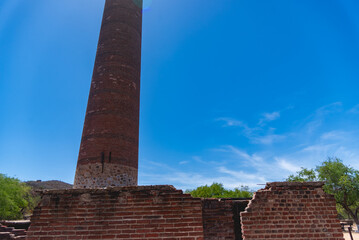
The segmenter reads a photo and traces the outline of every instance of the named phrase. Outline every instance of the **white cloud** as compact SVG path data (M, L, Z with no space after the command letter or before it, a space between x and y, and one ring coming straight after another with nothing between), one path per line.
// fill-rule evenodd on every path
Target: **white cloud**
M321 126L323 121L320 119L315 119L307 123L303 130L303 132L306 132L307 134L311 134L313 133Z
M287 160L283 158L274 157L277 162L280 168L281 167L283 169L288 171L294 173L300 170L301 169L300 167L293 164Z
M183 161L179 162L180 165L184 165L189 163L189 161Z
M248 126L241 121L234 119L230 118L226 118L224 117L222 118L217 118L216 121L224 122L223 128L224 127L228 127L235 126L246 127Z
M154 167L158 168L171 169L173 169L168 166L168 165L161 162L152 161L145 159L144 158L141 162L142 164L140 165L148 168L152 168Z
M249 127L244 121L240 121L230 118L220 118L216 120L223 123L223 127L237 127L247 139L247 143L236 142L240 148L230 144L212 150L209 155L202 156L206 161L200 156L192 156L190 160L180 162L177 169L165 164L147 161L144 167L146 171L141 172L140 184L173 184L176 188L189 189L215 182L223 183L226 188L232 188L244 185L257 190L259 185L270 181L283 181L291 174L299 171L301 167L312 168L320 164L328 157L336 156L342 159L344 163L358 169L359 165L359 128L350 124L346 126L344 120L340 118L337 125L332 121L335 116L343 117L354 116L342 111L342 105L339 101L322 107L314 111L306 119L299 119L294 122L295 126L287 132L276 134L276 130L266 125L280 117L280 112L269 113L264 115L262 123L266 123L261 126L257 125L253 128ZM189 167L185 171L180 169L180 166L187 167L192 161L201 168L195 169ZM280 145L273 144L282 141ZM330 125L326 125L329 118Z
M302 149L302 151L307 152L316 152L327 153L329 150L334 148L336 144L314 144L316 145L311 145L306 147Z
M273 144L275 142L281 141L285 139L287 137L283 135L272 134L268 134L270 135L266 135L258 137L253 137L252 140L253 143L257 143L267 145Z
M199 156L193 156L192 159L199 163L206 164L206 162L202 160L203 159Z
M204 162L200 156L194 156L194 161L199 160L200 162L205 164L203 168L183 171L178 168L170 167L170 165L153 161L145 160L141 160L142 164L140 166L139 183L142 185L161 185L165 184L173 185L177 188L186 190L187 189L193 189L199 186L212 184L214 182L222 183L227 188L233 188L243 186L247 186L255 190L259 188L259 183L263 184L267 182L263 174L258 172L250 173L240 170L236 167L228 167L229 163L221 163L221 161L211 162ZM223 151L229 154L233 154L237 157L241 154L245 161L261 165L258 161L262 161L262 158L255 155L256 154L250 155L231 146L222 148Z
M283 135L274 134L275 128L269 127L265 127L266 123L273 121L280 118L280 111L269 113L264 113L263 116L265 117L260 119L256 127L249 127L245 122L230 118L221 117L223 118L217 118L216 121L224 122L223 127L240 127L242 130L242 134L247 138L254 144L260 144L269 145L275 142L281 141L287 137Z
M323 133L320 137L322 140L341 140L345 138L346 136L346 132L342 131L331 131Z
M342 111L342 103L340 102L335 102L330 104L322 106L317 109L311 114L303 120L304 127L298 131L298 134L304 133L312 135L313 134L319 134L318 131L323 127L323 123L325 123L326 118L331 114L337 114Z
M249 155L248 153L237 148L233 146L229 145L227 146L225 146L224 149L225 151L230 152L235 155L239 157L242 161L243 159L249 161L251 164L256 165L263 163L264 159L256 154Z
M241 121L235 119L229 118L219 118L215 120L218 121L223 122L225 123L221 126L224 127L238 127L242 128L243 132L244 135L249 138L253 135L254 135L256 131L260 131L262 129L257 127L253 128L249 127L247 124Z
M278 166L277 163L272 161L274 157L270 156L265 158L258 153L249 154L245 151L239 149L233 146L229 145L221 148L223 152L227 152L229 154L226 158L233 160L228 162L226 166L223 165L218 168L221 172L229 174L233 176L238 175L236 176L243 175L242 179L248 177L249 182L251 180L253 185L260 183L265 183L268 181L279 181L285 179L286 175ZM243 169L250 170L251 173L249 174L243 171ZM254 175L257 181L253 181ZM227 167L230 165L231 163L231 167Z
M305 161L309 163L315 163L317 164L323 161L328 157L337 157L343 160L344 164L348 164L356 168L359 168L359 152L355 146L351 146L350 142L355 140L352 138L348 139L345 139L345 141L339 140L333 143L325 143L325 142L312 145L306 147L296 153L299 156Z
M230 170L225 167L219 167L218 170L219 172L227 174L232 176L233 177L238 179L255 180L261 183L266 182L265 178L262 176L261 176L254 174L249 174L242 171L236 171Z
M342 103L340 102L336 102L326 105L323 106L317 109L316 112L317 115L323 115L338 112L342 110Z
M278 119L280 117L280 113L278 112L273 112L271 113L265 113L264 116L266 121L272 121Z
M280 112L278 111L274 111L276 112L269 113L265 113L263 114L263 118L261 118L258 124L261 125L262 125L267 122L273 121L279 118L280 118Z
M354 114L358 114L359 112L359 104L356 105L347 112Z
M234 188L242 186L247 186L253 189L258 189L257 181L249 180L242 176L235 177L221 174L219 176L217 173L212 175L187 172L177 171L163 173L140 173L140 185L151 185L158 184L162 185L164 184L168 185L169 184L175 186L176 188L185 190L188 189L193 189L205 185L210 185L215 182L222 183L224 187L233 189ZM262 181L260 183L264 183L267 181Z

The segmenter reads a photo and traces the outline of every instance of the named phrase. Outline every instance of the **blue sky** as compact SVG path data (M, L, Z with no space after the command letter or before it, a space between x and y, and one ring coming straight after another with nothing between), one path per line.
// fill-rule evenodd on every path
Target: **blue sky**
M355 0L339 1L281 0L147 0L143 18L143 28L139 176L139 185L169 184L184 189L219 181L229 188L246 185L256 189L266 182L283 180L301 167L314 167L329 156L338 156L347 164L359 169L359 14L359 2ZM1 0L0 8L0 172L24 180L60 180L73 182L103 8L104 0Z

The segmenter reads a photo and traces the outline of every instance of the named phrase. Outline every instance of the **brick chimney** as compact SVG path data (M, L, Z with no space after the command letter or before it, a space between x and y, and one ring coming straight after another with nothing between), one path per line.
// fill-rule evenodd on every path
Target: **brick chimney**
M141 52L142 18L142 0L106 0L93 74L85 119L74 184L74 188L101 188L113 186L132 186L137 185L138 165L139 119Z

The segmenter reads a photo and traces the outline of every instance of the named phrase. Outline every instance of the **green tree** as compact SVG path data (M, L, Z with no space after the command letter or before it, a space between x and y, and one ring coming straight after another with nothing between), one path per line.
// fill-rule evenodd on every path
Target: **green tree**
M253 194L249 189L248 187L235 188L234 190L229 190L224 188L223 184L217 183L213 183L212 185L208 186L208 185L197 187L196 189L192 190L188 190L185 192L190 194L194 197L209 198L250 198L254 195Z
M311 169L301 168L302 170L298 172L297 171L297 175L290 175L287 179L287 181L294 182L306 182L315 181L319 181L319 180L316 173L314 169Z
M30 210L29 207L34 207L35 202L31 194L31 188L17 179L8 177L3 174L0 174L0 219L6 220L13 219L21 219L26 212Z
M338 210L344 210L355 222L359 227L359 171L352 168L343 164L342 160L335 158L328 158L328 160L323 162L320 166L318 166L314 169L308 169L310 170L304 168L295 175L290 175L286 181L324 181L325 183L323 188L326 193L333 194L336 200Z

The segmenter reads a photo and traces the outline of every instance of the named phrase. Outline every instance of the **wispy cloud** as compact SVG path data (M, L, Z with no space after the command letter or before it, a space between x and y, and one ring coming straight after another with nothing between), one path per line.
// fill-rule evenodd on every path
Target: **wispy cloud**
M247 127L247 125L242 122L232 118L227 118L223 117L221 118L217 118L216 121L224 122L223 127L230 127L234 126Z
M2 6L0 10L0 29L1 31L3 27L6 26L7 22L11 20L11 14L15 14L17 8L21 3L21 1L19 0L14 0L12 1L4 1L2 2Z
M359 167L359 145L358 140L359 132L359 128L354 128L350 126L339 125L335 128L328 129L327 121L333 121L337 116L345 118L344 114L349 112L344 110L342 102L335 102L318 108L301 121L301 124L296 124L295 128L291 129L283 134L276 134L275 130L264 124L256 127L256 130L251 132L251 135L246 135L250 149L256 149L255 153L249 154L247 150L237 148L231 145L222 147L222 151L237 157L238 161L245 167L251 167L255 174L262 174L267 179L271 179L284 180L289 174L300 170L300 167L314 167L330 156L337 156L343 159L345 163L355 167ZM265 122L269 124L271 120L277 120L280 116L280 111L265 115L259 122L258 125ZM226 168L228 175L232 171L239 173L238 166L235 168ZM349 111L353 114L359 106L356 106ZM273 143L282 142L280 147ZM260 145L265 146L265 151ZM260 144L258 147L252 144ZM287 147L282 148L285 146L288 141Z
M301 151L306 152L318 152L327 153L328 151L329 150L334 148L336 144L321 144L323 143L320 144L310 145L302 149Z
M268 113L264 114L265 118L261 119L258 124L259 126L254 127L250 127L245 123L242 121L237 120L230 118L220 118L216 119L216 121L220 121L225 123L221 126L224 127L240 127L242 130L242 134L252 142L252 143L257 144L262 144L266 145L275 143L276 142L280 141L286 138L286 136L277 134L273 134L273 133L275 129L271 128L270 127L265 129L263 128L265 124L263 123L267 122L272 121L280 117L280 113L278 112L274 112L272 113Z
M265 124L265 123L273 121L279 118L280 118L280 112L278 111L274 111L276 112L269 113L265 113L263 114L263 118L260 119L258 124L261 125Z
M269 134L270 135L266 135L258 137L253 137L252 139L253 143L258 143L266 145L274 144L272 143L277 142L284 140L286 137L285 135Z
M222 151L226 151L229 155L226 157L230 160L233 155L233 162L229 168L229 164L226 166L221 166L218 168L220 172L227 174L233 177L237 176L241 176L249 181L252 185L256 185L260 183L264 183L270 181L284 181L288 176L288 175L300 170L301 164L297 159L293 160L291 158L280 156L275 155L279 153L275 151L272 153L260 153L256 152L251 154L243 150L241 150L233 146L224 146Z
M256 132L261 130L261 128L257 127L252 128L242 121L237 120L232 118L228 118L222 117L224 118L218 118L215 120L223 123L222 127L239 127L241 128L244 135L248 137L253 136L251 135L256 134Z
M305 126L302 130L304 132L308 134L312 134L313 133L321 126L323 122L322 119L319 119L315 118L315 119L308 122L307 122Z
M309 115L301 121L304 123L304 128L300 129L298 133L303 133L312 135L313 134L318 134L318 130L322 127L328 117L333 114L337 114L341 112L343 110L342 103L340 102L333 102L335 103L328 104L318 108L313 113Z
M225 167L214 167L211 169L211 174L187 171L182 171L178 169L173 169L167 166L166 168L166 172L156 171L151 172L140 169L140 177L139 181L141 185L151 185L158 184L160 185L167 184L173 185L177 188L185 190L188 189L193 189L199 186L209 185L215 182L221 183L227 188L234 188L242 186L247 186L253 189L257 189L258 187L257 183L265 183L266 181L263 177L243 172L243 171L236 172L234 171L230 171ZM146 162L149 164L152 164L156 162Z
M248 153L237 148L231 145L226 146L222 147L222 150L230 153L235 155L236 156L241 160L245 160L250 162L251 164L256 165L263 163L264 159L256 154L249 155Z
M261 176L254 174L249 174L242 171L238 171L230 170L225 167L220 167L218 168L219 172L227 174L235 178L240 179L252 180L259 182L257 183L261 183L266 182L266 179L262 176Z
M347 137L347 133L343 131L339 131L335 130L333 131L325 132L319 137L323 140L337 140L342 139L346 137Z
M207 163L199 156L193 156L192 159L197 162L203 164Z
M276 160L278 165L283 169L288 171L294 173L300 170L300 167L296 165L295 165L287 160L283 158L281 158L275 157L275 161Z
M342 103L340 102L336 102L326 105L323 106L317 109L316 112L317 115L323 115L338 112L342 110Z
M307 156L308 160L316 161L316 162L325 160L325 158L329 157L333 157L335 156L340 158L347 163L359 167L359 152L357 149L357 145L354 141L354 146L349 143L355 139L351 138L347 139L344 139L333 142L329 142L325 141L325 140L316 144L307 146L301 150L296 153L300 156Z
M232 188L244 185L256 189L261 188L256 184L262 184L271 181L283 181L291 174L299 171L301 167L312 168L318 165L328 157L336 156L342 159L344 163L355 168L359 168L359 127L344 124L349 112L344 110L341 102L336 102L321 107L315 110L305 118L298 120L294 127L281 134L276 133L276 129L270 127L272 121L284 116L276 114L264 115L263 120L267 122L260 127L258 122L254 127L250 127L246 122L228 118L220 118L215 120L222 123L222 127L237 128L247 140L242 139L237 142L233 140L232 144L218 146L214 148L206 149L207 153L193 156L178 162L177 168L165 164L147 160L142 166L140 184L173 184L176 188L189 189L215 182L223 183L225 187ZM338 115L341 124L335 124ZM331 124L326 126L329 118ZM246 141L245 143L239 141Z
M180 165L184 165L189 163L189 161L183 161L179 162Z
M349 110L347 111L350 113L355 114L359 114L359 104L356 105L352 108Z

